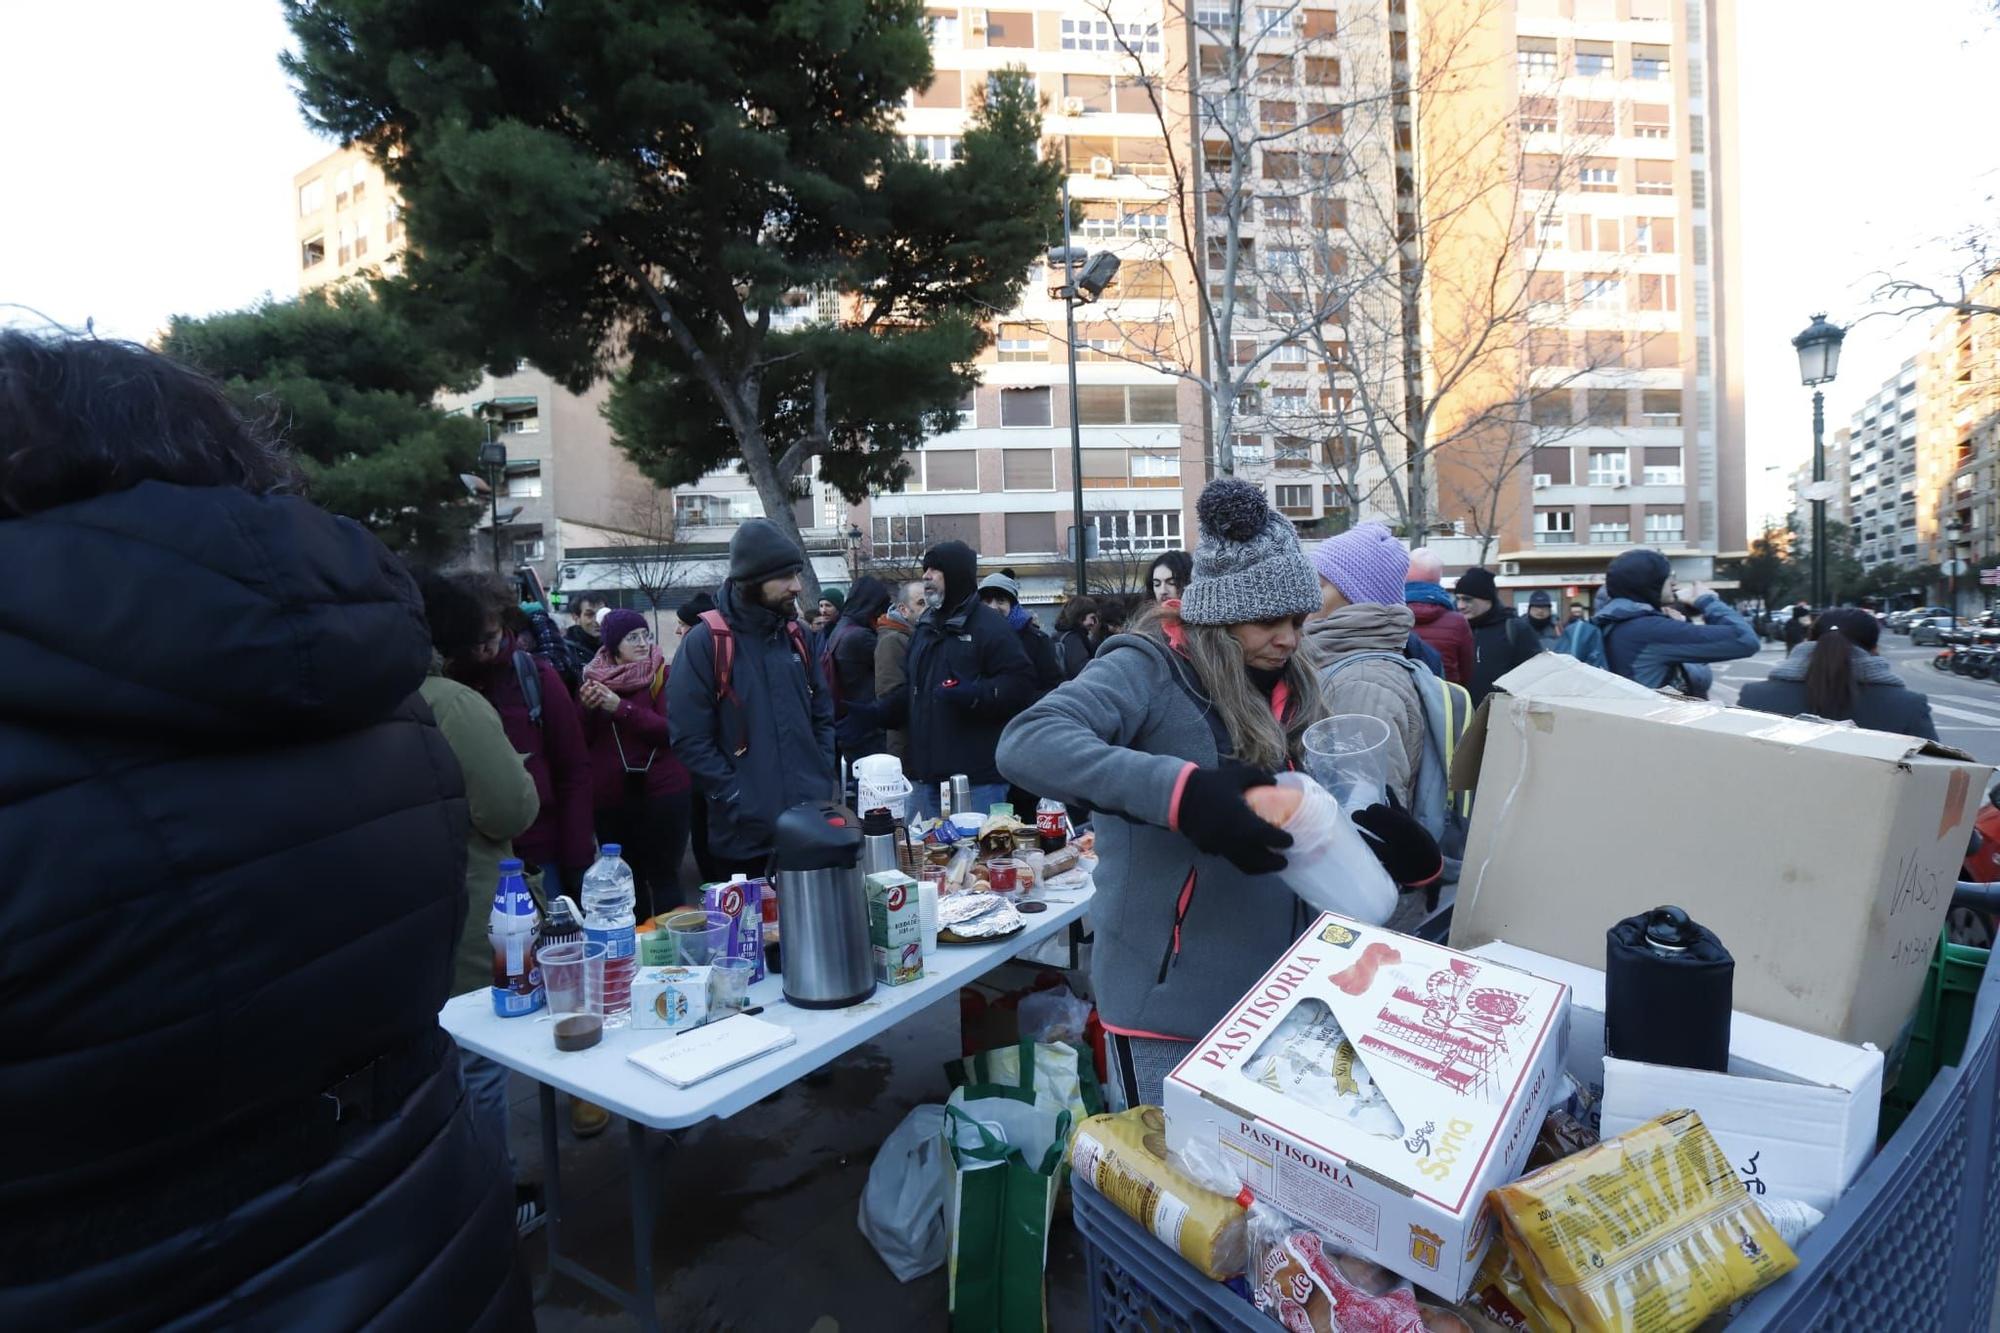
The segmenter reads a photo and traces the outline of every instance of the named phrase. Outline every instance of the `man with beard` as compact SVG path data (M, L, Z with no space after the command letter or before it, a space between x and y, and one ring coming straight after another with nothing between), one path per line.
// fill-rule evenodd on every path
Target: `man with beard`
M1499 678L1544 650L1533 628L1517 616L1512 606L1502 604L1493 573L1476 565L1463 573L1455 583L1455 596L1471 630L1474 647L1474 669L1468 688L1474 707L1484 699Z
M1037 696L1035 675L1019 638L1005 617L980 601L976 587L977 554L962 541L945 541L929 549L923 558L923 581L928 609L913 632L904 685L882 701L884 721L907 729L906 774L915 785L910 804L912 815L939 814L939 783L961 772L971 779L971 810L983 814L991 804L1007 800L1008 784L998 770L995 754L1002 729Z
M745 522L731 541L729 577L716 594L716 609L703 614L682 639L666 688L674 752L693 776L706 798L711 859L718 874L763 874L772 851L777 816L795 804L832 797L836 786L833 703L797 615L804 555L767 519Z

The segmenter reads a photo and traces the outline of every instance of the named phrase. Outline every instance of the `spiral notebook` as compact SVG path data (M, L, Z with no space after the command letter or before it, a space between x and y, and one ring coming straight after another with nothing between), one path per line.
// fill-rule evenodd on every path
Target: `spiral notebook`
M741 1013L685 1032L630 1053L627 1060L649 1073L679 1088L689 1087L725 1071L795 1043L795 1033L788 1028Z

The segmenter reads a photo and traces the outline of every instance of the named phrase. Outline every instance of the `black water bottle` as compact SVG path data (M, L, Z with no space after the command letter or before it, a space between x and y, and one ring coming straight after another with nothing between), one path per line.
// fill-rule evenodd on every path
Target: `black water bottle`
M1605 1021L1607 1055L1657 1065L1727 1072L1733 989L1733 958L1714 933L1696 923L1679 907L1663 906L1619 922L1607 932Z

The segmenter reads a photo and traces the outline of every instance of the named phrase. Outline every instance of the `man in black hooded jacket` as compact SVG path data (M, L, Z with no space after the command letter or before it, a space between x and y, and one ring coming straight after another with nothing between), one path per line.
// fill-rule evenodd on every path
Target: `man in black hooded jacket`
M1005 617L980 602L976 590L977 554L962 541L945 541L929 549L922 560L928 610L913 631L905 685L880 702L885 724L906 726L908 738L904 769L913 784L912 814L938 813L938 784L956 774L967 774L973 787L972 808L982 814L991 803L1006 801L1007 784L998 769L994 754L1006 723L1033 701L1036 691L1035 675L1019 639Z
M886 738L876 705L875 658L877 643L876 620L886 612L893 597L889 587L876 577L862 576L848 590L841 614L825 635L820 666L831 690L839 755L850 760L885 750Z
M1535 630L1509 606L1501 605L1495 579L1490 570L1476 566L1467 569L1456 582L1453 591L1472 631L1475 654L1474 670L1468 689L1474 707L1490 692L1497 679L1544 650Z

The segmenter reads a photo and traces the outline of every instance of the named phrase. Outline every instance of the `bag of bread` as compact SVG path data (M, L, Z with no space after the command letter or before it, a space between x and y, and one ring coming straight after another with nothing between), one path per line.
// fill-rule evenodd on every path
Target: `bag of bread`
M1343 1251L1310 1228L1304 1227L1275 1209L1260 1203L1252 1209L1251 1232L1254 1262L1251 1278L1254 1302L1290 1333L1427 1333L1412 1285L1383 1267Z
M1492 1191L1489 1197L1527 1297L1536 1308L1526 1312L1553 1328L1593 1333L1676 1333L1691 1329L1797 1267L1797 1258L1755 1202L1696 1111L1674 1111Z
M1139 1106L1118 1114L1095 1115L1081 1122L1070 1143L1071 1170L1207 1277L1220 1281L1245 1273L1248 1261L1247 1213L1245 1204L1196 1183L1169 1161L1165 1140L1165 1122L1159 1106Z

